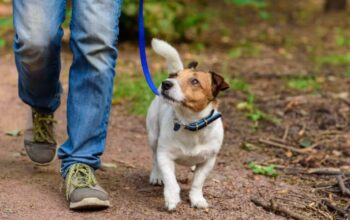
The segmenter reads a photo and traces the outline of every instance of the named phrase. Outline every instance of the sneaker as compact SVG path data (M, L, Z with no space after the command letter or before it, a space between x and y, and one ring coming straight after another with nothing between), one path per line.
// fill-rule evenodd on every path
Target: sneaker
M36 111L32 108L31 120L31 124L30 128L26 129L24 132L24 144L27 154L31 160L35 163L39 165L48 165L54 161L56 154L57 143L54 132L54 124L57 123L52 113L51 114L41 113Z
M95 177L94 172L92 168L85 164L78 163L71 166L70 167L67 175L65 181L66 198L69 203L69 209L96 209L109 208L110 204L107 192L98 184Z

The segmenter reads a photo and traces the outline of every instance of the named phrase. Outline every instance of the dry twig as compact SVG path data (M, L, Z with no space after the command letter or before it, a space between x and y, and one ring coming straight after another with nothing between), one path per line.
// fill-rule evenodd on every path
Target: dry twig
M305 151L304 151L300 149L295 148L291 146L285 145L287 144L278 143L268 139L259 139L259 142L275 147L281 148L284 149L289 150L296 153L302 154L306 154L309 152Z
M329 201L327 200L322 200L322 202L329 210L334 211L338 213L343 216L343 217L347 219L348 218L350 217L350 213L347 211L343 209L336 206Z
M321 168L312 168L308 170L307 170L306 174L310 174L327 175L337 175L350 176L350 172L345 172L338 168L327 167L323 167Z
M350 196L350 191L345 185L344 181L342 177L342 175L337 175L336 178L340 189L343 195L345 195Z
M123 165L128 168L136 168L136 166L133 166L135 165L129 163L125 161L114 159L112 160Z
M272 212L278 215L282 215L283 216L292 218L298 220L305 220L308 219L304 217L285 207L283 207L277 204L272 200L269 201L269 203L262 201L256 198L251 198L251 200L254 204L263 208L267 211Z
M288 137L289 133L290 126L288 125L287 125L283 136L282 140L286 141L287 137Z
M340 175L342 173L340 169L339 168L323 167L321 168L312 168L308 170L307 171L308 174L312 174L327 175Z

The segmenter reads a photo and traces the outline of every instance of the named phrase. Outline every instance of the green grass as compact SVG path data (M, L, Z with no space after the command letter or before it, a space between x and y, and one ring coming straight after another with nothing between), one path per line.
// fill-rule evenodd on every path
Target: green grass
M281 122L282 121L278 118L272 115L266 113L262 111L256 106L255 102L255 98L254 94L251 93L247 95L247 99L245 102L241 102L237 104L236 108L240 110L242 110L246 112L246 116L250 121L254 122L254 126L255 128L258 127L259 123L259 121L266 121L270 122L274 124L280 124Z
M261 53L262 48L260 44L253 42L245 41L247 40L243 40L237 44L238 45L234 47L229 50L228 55L230 59L236 59L242 57L258 57Z
M3 18L0 18L0 28L4 28L2 27L8 28L13 26L12 17L7 17Z
M276 169L274 168L276 167L275 165L271 165L265 166L259 165L254 162L250 162L248 165L248 169L249 167L253 172L254 174L258 174L267 176L272 177L277 177L278 175L278 173Z
M134 77L128 74L119 74L116 79L115 87L113 95L113 104L120 103L126 103L128 110L131 114L138 115L146 115L149 105L155 96L149 88L144 78L140 72L138 77ZM168 75L163 72L158 72L153 75L154 82L157 86L160 85L161 81L165 79Z
M5 39L0 37L0 48L2 48L6 46L6 40Z
M329 64L336 65L341 65L350 64L350 51L349 53L341 54L332 54L321 56L316 57L315 62L319 65Z
M348 69L347 67L343 73L344 76L350 77L350 69L348 66Z
M300 91L317 91L319 90L321 86L320 85L313 77L298 77L296 78L292 78L288 79L287 84L289 88Z
M230 88L234 90L239 91L246 93L248 93L250 90L250 85L242 79L238 78L232 78L230 77L228 81L229 85L230 83Z
M3 17L5 18L0 18L0 48L1 48L5 47L8 43L6 39L2 36L6 33L10 30L11 30L13 26L12 17Z

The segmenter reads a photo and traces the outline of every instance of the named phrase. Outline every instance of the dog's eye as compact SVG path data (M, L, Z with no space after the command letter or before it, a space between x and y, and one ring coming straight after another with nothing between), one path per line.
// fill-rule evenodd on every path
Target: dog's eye
M192 85L198 85L199 83L200 82L196 79L192 79L191 82Z

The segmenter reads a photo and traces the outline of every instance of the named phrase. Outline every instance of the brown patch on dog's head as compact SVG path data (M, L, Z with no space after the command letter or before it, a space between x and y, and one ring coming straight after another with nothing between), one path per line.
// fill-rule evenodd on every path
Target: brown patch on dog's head
M228 89L228 85L221 76L215 73L209 72L198 71L192 68L190 69L185 69L177 74L175 78L178 80L182 91L186 99L181 103L185 106L191 109L196 112L203 110L210 102L214 101L220 91Z

